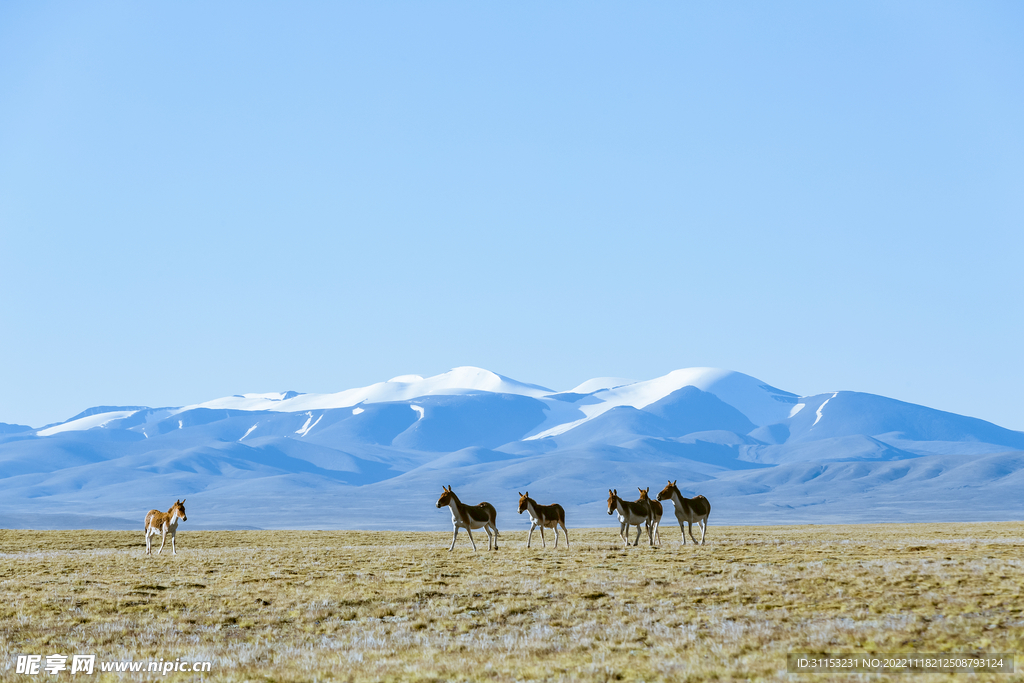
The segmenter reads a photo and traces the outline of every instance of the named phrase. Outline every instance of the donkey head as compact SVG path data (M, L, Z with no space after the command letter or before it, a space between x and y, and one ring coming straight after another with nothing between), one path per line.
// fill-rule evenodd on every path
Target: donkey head
M521 514L526 510L529 499L528 491L524 494L519 492L520 498L518 509L518 513Z
M638 487L638 490L640 494L640 498L638 500L641 502L649 501L649 487L646 489L642 489Z
M657 499L660 501L666 500L671 498L674 493L678 493L678 489L676 485L676 481L669 481L665 488L657 495Z
M443 486L443 492L437 502L436 507L441 508L449 505L454 495L451 489L450 484L447 488Z
M184 499L180 500L177 500L171 511L172 516L176 515L184 521L187 521L187 517L185 511L184 503Z
M616 511L618 498L617 493L617 489L615 490L609 489L608 508L608 515L613 515Z

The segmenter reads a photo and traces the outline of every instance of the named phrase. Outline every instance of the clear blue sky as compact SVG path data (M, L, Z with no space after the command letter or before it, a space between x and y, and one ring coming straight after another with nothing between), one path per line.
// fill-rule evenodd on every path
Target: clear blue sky
M7 0L0 13L0 421L42 426L96 405L180 405L237 393L286 390L328 393L409 373L428 375L472 364L561 390L598 375L649 379L677 368L704 365L735 369L796 393L861 390L1024 428L1024 4L1013 2L600 3L50 2Z

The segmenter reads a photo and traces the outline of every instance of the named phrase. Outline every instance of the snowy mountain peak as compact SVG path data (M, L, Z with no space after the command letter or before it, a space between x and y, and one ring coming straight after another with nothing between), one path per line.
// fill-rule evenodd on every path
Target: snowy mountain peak
M797 397L793 394L776 389L749 375L719 368L697 367L676 370L654 379L609 389L597 393L609 408L620 405L643 408L686 386L691 386L714 395L741 412L753 423L760 426L776 423L787 417Z
M602 390L615 388L636 383L636 380L630 379L611 377L601 377L588 380L565 393L586 394L593 393Z
M407 384L421 381L424 379L421 375L409 374L395 377L386 381L389 383L402 383Z
M563 408L551 410L546 421L527 436L527 440L537 440L560 435L572 430L609 411L623 406L641 409L656 403L685 387L692 387L711 394L740 412L754 425L761 426L777 423L786 418L798 398L794 395L774 388L753 377L737 372L717 368L697 367L676 370L655 379L620 384L620 379L604 378L588 381L576 388L575 393L591 395L587 403L576 404L574 412ZM607 384L609 388L595 388Z
M234 396L234 398L253 399L262 399L270 401L283 401L301 395L302 392L288 391L286 392L252 393L243 394Z
M287 412L299 412L313 410L324 410L354 406L358 404L403 401L431 395L453 395L477 392L506 393L538 398L553 393L550 389L520 382L481 368L466 366L455 368L445 373L426 378L415 374L401 375L384 382L329 394L299 394L292 392L285 394L246 394L222 398L184 407L183 411L197 408Z
M455 390L484 391L495 393L504 393L538 397L554 393L550 389L517 381L485 369L471 366L462 366L431 378L425 379L420 382L424 389L428 389L424 394L445 393Z
M82 431L98 427L103 427L112 422L130 417L137 411L133 410L126 410L122 411L115 411L95 413L37 431L37 436L48 436L69 431Z
M237 394L169 410L168 414L182 413L197 409L283 412L287 413L337 409L366 404L407 401L425 397L482 393L518 395L542 401L549 406L547 418L528 438L535 439L564 433L616 407L627 406L640 409L657 402L684 387L691 386L709 393L743 413L753 424L760 426L777 423L788 417L796 401L795 395L774 388L748 375L718 368L683 368L651 380L639 381L610 377L595 378L582 383L569 392L555 392L545 387L521 382L479 367L461 366L427 378L414 374L400 375L387 381L330 394L305 394L294 391ZM149 410L139 406L126 407L99 407L88 410L61 424L50 426L37 432L41 436L113 426L137 411ZM585 395L590 397L584 405L579 398Z

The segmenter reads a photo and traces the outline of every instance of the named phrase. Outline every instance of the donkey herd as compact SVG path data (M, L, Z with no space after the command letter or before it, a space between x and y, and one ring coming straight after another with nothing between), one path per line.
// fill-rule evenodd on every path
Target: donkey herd
M692 532L693 523L698 523L702 534L700 545L704 544L707 520L711 509L709 501L701 495L691 499L683 497L674 481L670 481L654 500L649 498L649 489L638 489L641 497L635 501L625 501L618 496L616 489L609 489L608 515L617 514L620 522L620 535L625 545L629 545L628 534L630 526L637 526L637 533L633 546L638 545L642 524L646 529L650 544L660 543L659 525L664 511L661 501L672 500L682 533L682 543L686 544L684 524L688 524L691 540L698 543ZM449 486L443 488L443 492L436 504L437 509L448 505L452 513L453 537L449 550L453 550L460 527L466 529L475 550L476 546L470 530L483 527L488 536L488 549L497 549L496 509L486 501L474 506L463 504ZM531 524L527 547L531 545L533 530L540 527L543 546L547 547L543 529L548 528L554 529L556 549L558 541L558 527L561 526L567 548L569 544L565 521L564 509L559 504L539 505L527 493L519 493L518 513L529 512Z
M616 489L609 489L607 515L617 514L620 524L620 536L627 547L630 526L637 526L637 533L633 545L638 546L642 525L646 529L650 545L661 544L659 529L663 513L662 501L671 500L682 534L682 545L686 544L686 523L693 543L698 543L692 532L693 523L698 523L701 533L700 545L704 545L707 520L711 510L710 502L702 495L691 498L683 497L675 481L670 481L654 500L649 497L649 489L639 489L640 497L635 501L626 501L619 497ZM499 533L496 524L497 510L488 501L469 506L461 502L450 486L443 488L443 492L436 504L437 508L450 507L454 531L449 551L454 548L459 529L466 529L475 552L477 548L471 532L482 527L488 535L488 550L497 550ZM528 492L519 494L518 513L528 512L532 522L526 547L531 545L533 531L539 527L543 545L546 549L544 528L554 530L556 549L558 542L558 527L561 526L567 548L569 544L564 509L558 504L540 505L530 497ZM183 500L179 500L165 513L154 509L147 513L144 524L147 554L151 554L151 536L161 533L162 541L158 553L162 552L167 534L171 536L172 554L176 554L175 537L178 520L187 521Z

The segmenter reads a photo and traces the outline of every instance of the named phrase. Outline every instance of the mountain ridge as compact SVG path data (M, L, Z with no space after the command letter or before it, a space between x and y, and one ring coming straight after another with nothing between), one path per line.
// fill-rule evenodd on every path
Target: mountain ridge
M1024 504L1006 488L1024 478L1024 434L973 418L870 394L843 391L801 397L741 373L713 368L684 368L647 381L597 377L567 391L556 391L469 366L426 378L411 375L331 394L304 394L294 391L236 395L180 407L96 406L60 423L37 429L6 425L0 431L0 478L8 495L0 503L0 527L53 518L95 526L98 519L120 520L186 495L200 523L278 528L445 528L447 521L430 510L442 483L468 487L462 498L503 498L524 489L563 505L576 525L607 524L601 493L609 488L659 487L669 478L713 499L716 523L773 523L946 519L944 503L966 486L992 494L973 513L988 518L1024 518ZM379 499L398 497L406 504L386 506L388 515L369 519L357 511L380 507ZM231 511L255 498L276 503L242 517ZM977 469L969 485L949 473L964 475Z

